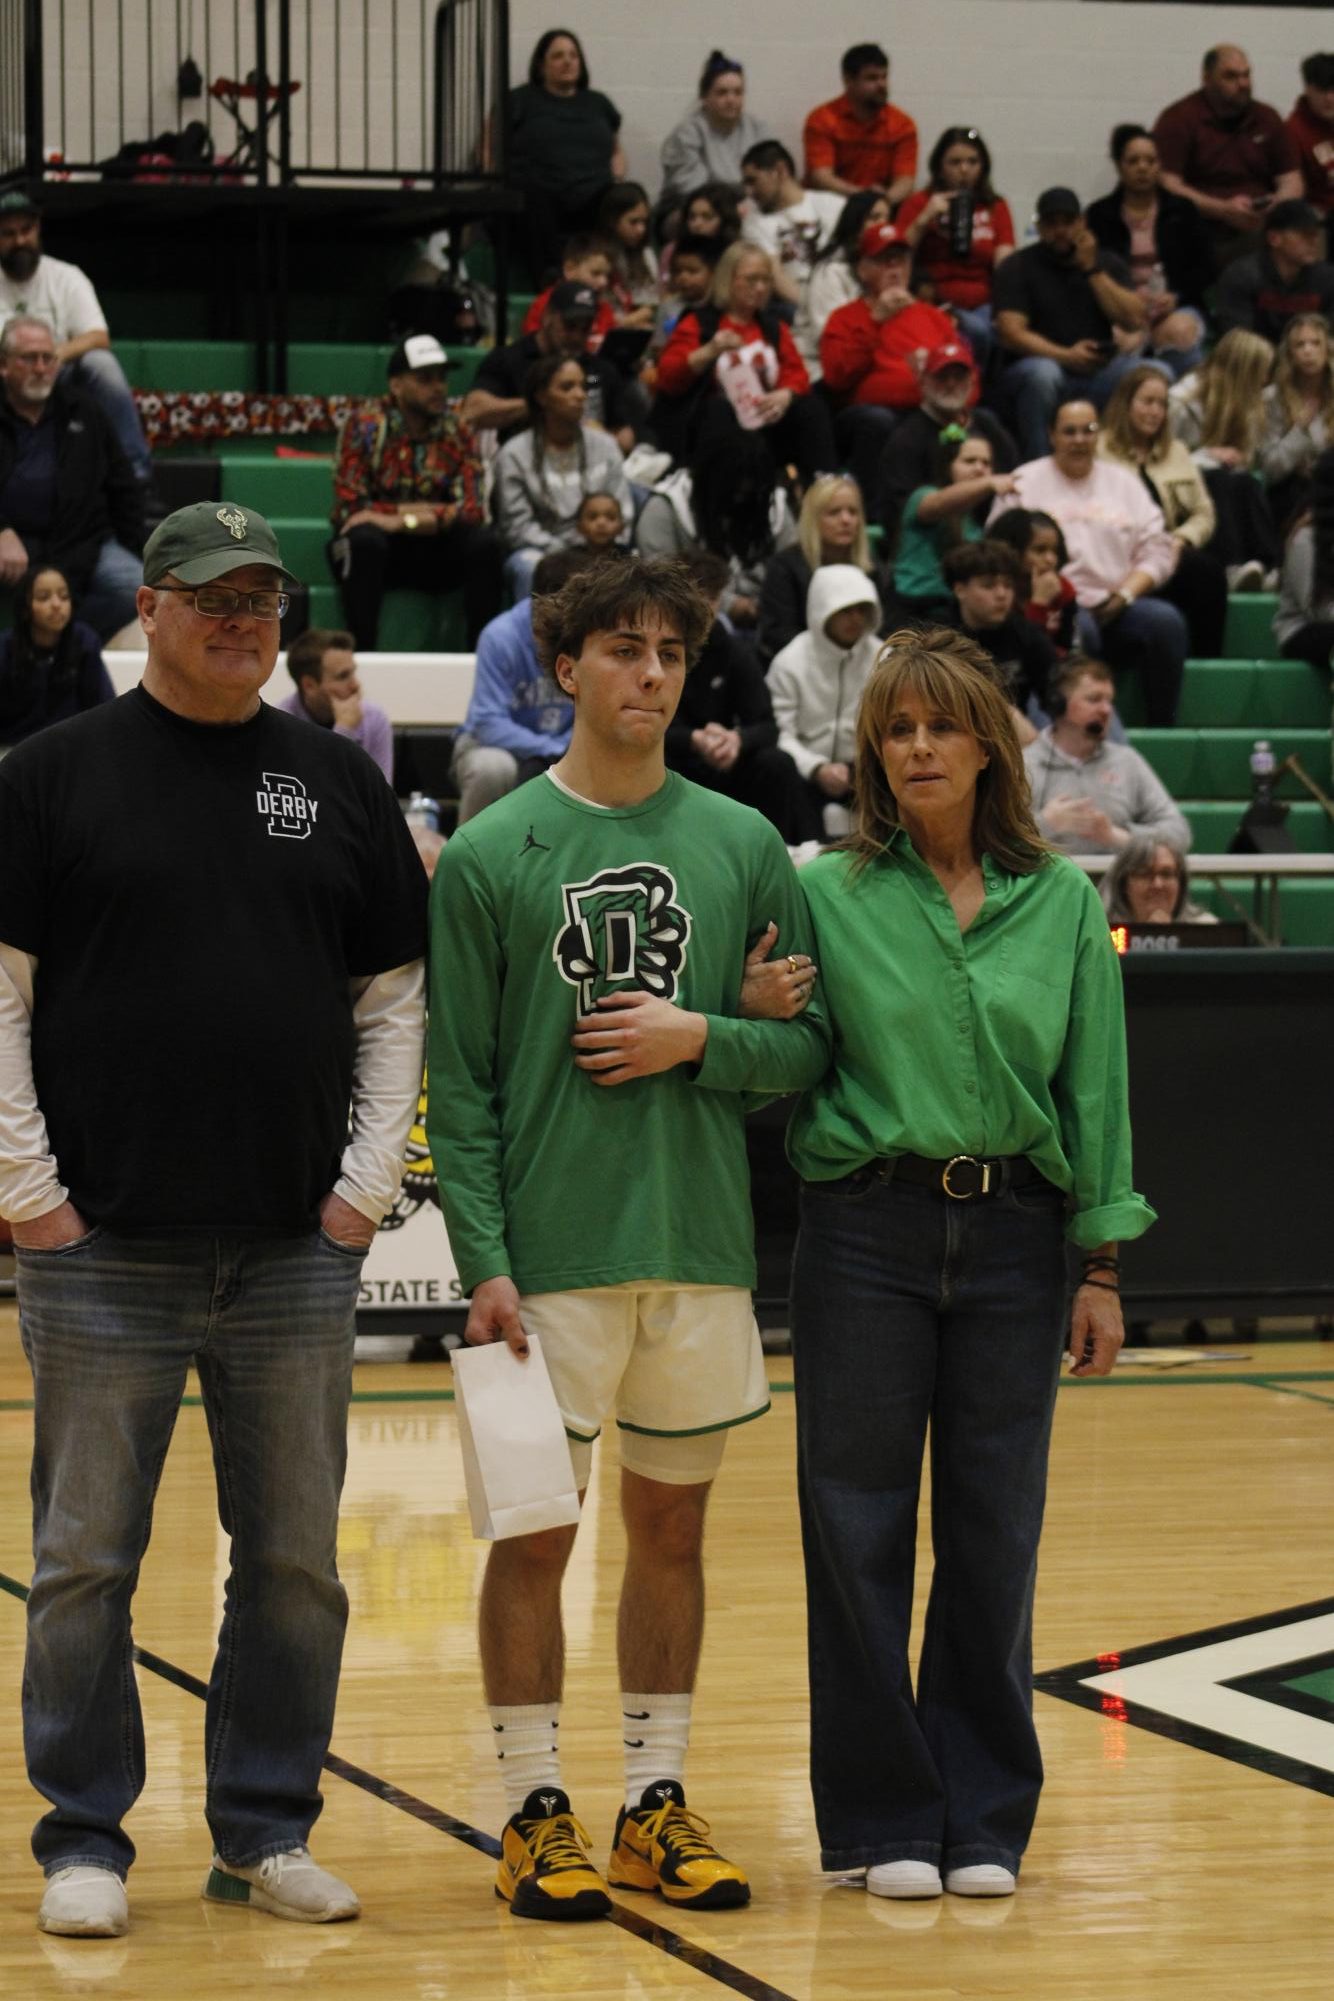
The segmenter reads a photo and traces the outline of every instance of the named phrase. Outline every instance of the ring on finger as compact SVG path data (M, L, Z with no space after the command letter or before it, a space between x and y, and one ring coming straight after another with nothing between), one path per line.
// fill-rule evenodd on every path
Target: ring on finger
M790 972L795 975L799 970L798 963L796 957L790 955L787 961L788 967Z

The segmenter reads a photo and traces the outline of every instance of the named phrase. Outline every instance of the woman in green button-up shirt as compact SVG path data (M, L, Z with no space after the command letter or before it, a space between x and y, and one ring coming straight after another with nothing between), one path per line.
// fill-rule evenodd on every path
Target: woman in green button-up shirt
M791 1312L798 1404L800 1488L809 1598L813 1789L825 1868L867 1870L867 1889L887 1897L940 1895L1009 1895L1035 1815L1043 1772L1031 1715L1031 1617L1050 1428L1063 1347L1076 1374L1106 1373L1122 1341L1115 1244L1148 1228L1154 1213L1132 1189L1120 969L1090 880L1040 839L1006 702L981 655L955 635L900 633L890 641L862 697L857 753L858 836L802 870L836 1055L827 1076L799 1100L788 1151L804 1183ZM918 1494L930 1424L934 1569L916 1692L908 1668ZM1083 1281L1068 1302L1066 1240L1084 1253Z

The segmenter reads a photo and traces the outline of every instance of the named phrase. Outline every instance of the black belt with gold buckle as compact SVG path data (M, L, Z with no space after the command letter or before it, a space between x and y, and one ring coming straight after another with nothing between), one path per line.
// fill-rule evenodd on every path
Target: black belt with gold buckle
M1009 1189L1047 1180L1026 1156L981 1158L966 1154L958 1154L946 1160L934 1160L906 1153L886 1162L884 1170L886 1177L934 1189L953 1200L970 1201L995 1198Z

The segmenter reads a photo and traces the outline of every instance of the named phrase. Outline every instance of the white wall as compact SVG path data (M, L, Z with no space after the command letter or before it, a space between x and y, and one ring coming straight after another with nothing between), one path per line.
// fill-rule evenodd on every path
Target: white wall
M950 124L977 124L992 151L997 188L1010 200L1021 237L1040 188L1064 183L1089 200L1113 185L1106 146L1112 125L1130 118L1151 125L1159 109L1198 85L1201 54L1213 41L1236 40L1252 55L1258 95L1286 115L1300 89L1299 61L1314 50L1334 47L1334 12L1328 5L1273 8L1124 3L1108 0L914 0L891 11L857 0L761 0L755 9L722 9L715 0L673 0L670 8L637 0L511 0L511 73L521 81L537 35L552 25L569 26L583 41L593 83L620 107L630 173L656 192L660 139L692 105L699 72L711 47L719 46L746 66L749 106L787 142L799 160L804 113L839 92L838 55L855 41L876 40L892 55L892 99L917 121L924 159L938 133Z
M1298 63L1312 50L1334 46L1334 13L1328 5L1278 8L1121 3L1104 0L914 0L889 12L860 0L766 0L746 13L703 0L511 0L511 75L522 81L534 41L550 25L567 25L582 37L595 84L621 107L630 172L656 193L660 140L692 104L702 61L717 43L746 65L750 103L799 154L803 115L812 105L838 93L838 54L855 40L880 40L893 57L893 99L917 120L924 154L946 124L978 124L992 150L998 188L1010 199L1021 234L1040 188L1068 183L1089 200L1112 184L1105 148L1112 125L1127 117L1151 124L1158 109L1196 86L1203 47L1220 38L1239 40L1253 56L1258 94L1286 114L1299 90ZM294 149L301 158L311 83L320 113L331 113L334 69L338 70L346 158L359 162L369 101L372 152L380 155L391 119L391 0L342 0L342 46L332 47L332 0L293 0L293 67L302 75L310 20L313 72L294 101ZM126 126L135 137L175 125L176 18L203 68L202 6L181 0L122 0L127 60ZM96 154L117 144L116 95L109 69L116 43L116 9L106 0L65 0L64 96L73 153L87 149L90 77L99 74ZM420 96L402 77L420 78L414 45L433 9L421 0L400 0L398 130L405 167L423 141ZM232 7L215 0L211 73L244 74L253 59L247 32L232 46ZM47 115L54 127L60 102L59 5L46 0ZM184 107L184 117L209 116L221 152L235 136L227 116L204 100ZM318 115L312 142L327 157L331 133ZM146 63L148 24L152 23L153 60Z

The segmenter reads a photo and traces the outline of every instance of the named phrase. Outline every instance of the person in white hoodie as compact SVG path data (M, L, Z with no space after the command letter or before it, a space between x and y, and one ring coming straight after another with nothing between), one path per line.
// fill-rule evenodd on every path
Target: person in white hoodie
M815 795L826 838L838 838L849 831L857 717L861 696L882 644L876 633L882 611L877 591L863 570L849 564L828 564L814 571L807 595L807 630L779 651L769 667L768 682L774 713L779 725L779 748L788 752Z

